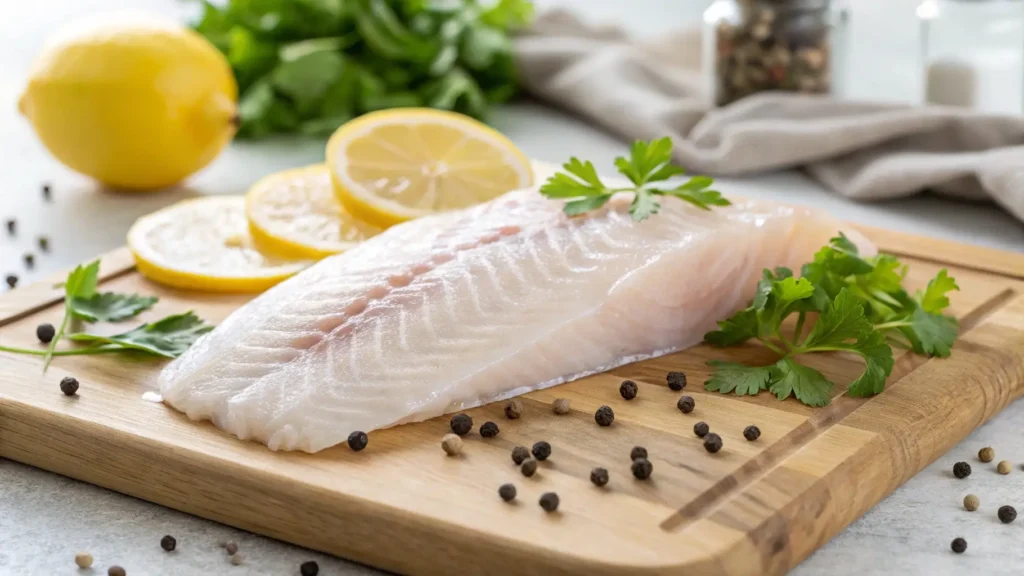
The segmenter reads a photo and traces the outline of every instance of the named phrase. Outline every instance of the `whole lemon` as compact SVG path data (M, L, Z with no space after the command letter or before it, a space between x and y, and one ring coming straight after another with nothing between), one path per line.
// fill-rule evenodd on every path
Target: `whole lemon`
M231 139L237 127L237 86L226 58L203 37L171 20L144 13L116 13L95 16L73 23L53 34L33 64L27 86L19 101L19 110L32 124L43 143L55 157L70 168L114 187L132 190L154 189L173 185L211 162Z

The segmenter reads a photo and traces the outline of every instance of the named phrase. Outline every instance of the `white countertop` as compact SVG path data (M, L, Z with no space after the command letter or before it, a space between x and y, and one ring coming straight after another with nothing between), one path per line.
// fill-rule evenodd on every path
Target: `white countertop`
M128 226L140 215L189 195L239 193L265 173L321 160L323 142L291 139L236 144L180 190L155 194L113 194L59 166L39 144L27 123L16 115L14 104L29 63L48 29L71 16L113 6L142 5L173 14L182 8L175 0L41 0L7 3L0 14L0 184L0 219L16 216L20 234L13 240L0 235L0 275L14 270L27 282L121 245ZM324 575L377 574L374 570L250 534L0 458L0 575L79 574L72 561L75 551L89 550L97 560L92 574L105 574L106 566L119 563L131 574L297 574L300 561L317 559ZM1024 550L1019 544L1020 523L1004 527L994 516L999 504L1018 504L1020 468L1006 478L977 463L973 456L982 445L995 446L999 459L1024 462L1024 404L1013 405L891 495L794 570L795 575L942 574L1020 574ZM1024 251L1024 226L992 205L956 203L931 196L878 204L857 204L826 192L800 173L785 172L719 181L722 192L818 206L851 221L1016 251ZM528 154L543 161L562 162L569 153L592 160L608 172L613 157L624 152L624 143L567 115L528 102L505 108L494 123ZM848 92L858 97L914 100L916 70L898 70L916 61L905 32L871 43L872 53L855 55ZM694 21L706 0L628 0L587 0L551 0L540 4L586 5L590 19L615 19L637 32L648 34ZM864 0L862 30L913 30L912 0L892 0L893 11L882 14L872 0ZM52 253L37 256L36 270L26 273L21 262L22 253L35 250L34 239L39 233L51 237ZM230 567L215 542L225 539L237 540L246 559L244 566ZM948 471L956 460L973 461L976 470L967 482L954 480ZM970 515L959 508L967 488L982 497L982 510ZM178 537L179 552L166 556L157 544L164 533ZM967 538L970 550L960 558L949 551L949 542L958 535ZM43 203L39 189L43 182L53 183L54 201ZM883 72L870 66L883 51L890 63Z

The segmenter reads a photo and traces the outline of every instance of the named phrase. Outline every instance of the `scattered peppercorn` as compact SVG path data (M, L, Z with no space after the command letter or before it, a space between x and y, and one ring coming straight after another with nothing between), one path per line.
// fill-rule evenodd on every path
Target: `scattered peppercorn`
M551 513L556 511L560 502L558 495L553 492L549 492L542 495L539 502L541 507L547 512Z
M243 556L239 553L235 553L231 555L230 561L232 565L241 565L243 562Z
M631 467L632 473L637 479L644 480L649 478L653 471L653 464L648 460L644 458L633 460Z
M463 446L463 442L460 437L454 434L447 434L442 439L442 448L445 453L450 456L455 456L461 453Z
M526 477L532 477L535 473L537 469L537 461L533 459L528 459L523 462L521 466L521 470L522 474Z
M998 463L997 467L997 471L1001 474L1006 475L1010 473L1012 469L1012 464L1008 461L1005 460Z
M562 415L570 413L571 404L570 400L565 398L559 398L554 400L552 407L554 413L558 415Z
M79 553L75 555L75 562L78 567L84 569L90 568L93 563L93 558L91 554L87 553Z
M7 286L12 289L16 287L18 283L18 277L13 274L8 274L5 279Z
M124 568L120 566L116 565L109 567L107 572L109 576L126 576L126 572Z
M600 406L595 413L595 421L601 426L606 427L611 425L614 420L614 412L609 406Z
M702 421L695 424L693 428L694 433L699 437L705 437L709 432L709 425L705 422Z
M509 502L515 499L517 494L517 491L514 485L510 483L507 483L500 486L498 491L499 495L505 502Z
M704 437L704 447L708 453L717 453L722 448L723 444L722 438L718 434L709 432Z
M51 342L55 335L55 329L53 325L49 323L42 323L37 326L36 331L37 338L43 343L47 344Z
M491 438L497 436L499 432L499 429L496 423L491 421L488 421L483 424L480 429L480 436L487 438Z
M9 235L14 236L17 230L17 222L14 218L10 218L6 220L6 228Z
M79 388L79 382L73 377L64 377L60 382L60 388L63 393L67 396L74 396Z
M965 497L963 503L965 509L972 512L977 510L980 505L980 500L977 495L970 494Z
M675 391L679 391L686 387L687 383L687 378L685 373L672 371L667 373L667 382L670 389Z
M1008 505L1004 505L998 509L997 515L1001 522L1006 523L1006 524L1011 523L1016 519L1017 513L1014 507Z
M232 541L228 541L225 545L225 550L228 555L233 555L238 552L238 547L236 543Z
M531 452L534 457L535 458L540 461L546 460L551 454L551 445L545 441L539 441L533 445Z
M160 545L162 549L168 552L174 551L176 547L176 539L169 535L164 535L160 541Z
M620 386L619 390L620 394L624 399L628 400L632 400L637 396L638 392L638 386L634 381L630 380L624 380Z
M460 413L452 417L450 423L451 430L456 434L460 436L464 436L470 432L472 428L473 422L471 417L465 414Z
M599 487L603 487L608 483L609 479L609 472L604 468L598 467L591 470L590 478L592 483Z
M44 183L41 188L43 199L49 201L52 197L52 189L50 184Z
M31 269L34 267L35 260L34 259L34 255L30 253L25 253L23 256L23 260L26 268Z
M961 554L965 552L967 548L967 541L959 536L952 541L951 546L952 551L957 554Z
M517 419L521 417L524 411L524 407L521 401L517 399L511 399L506 405L504 409L505 414L508 419Z
M630 456L631 461L639 459L645 459L649 456L647 450L643 447L639 446L635 446L632 450Z
M300 572L301 576L318 576L319 572L319 566L317 562L313 561L305 561L300 566Z
M520 465L525 461L530 458L530 451L524 446L519 445L513 448L511 453L511 457L513 461L516 465Z
M677 402L677 408L682 412L686 414L690 413L694 410L695 406L695 402L693 398L689 396L681 396Z
M978 456L979 460L986 463L990 462L994 459L995 455L994 449L990 447L985 447L978 451Z
M749 441L756 441L760 437L761 433L760 429L755 425L750 425L745 428L743 432L744 437Z
M39 249L43 252L48 252L49 248L49 238L45 236L40 236L37 238L37 242Z
M368 441L368 437L366 433L361 431L353 431L348 438L348 444L351 449L356 452L361 451L367 447Z
M953 467L953 473L956 478L961 479L968 477L971 473L971 467L968 463L964 462L956 462Z

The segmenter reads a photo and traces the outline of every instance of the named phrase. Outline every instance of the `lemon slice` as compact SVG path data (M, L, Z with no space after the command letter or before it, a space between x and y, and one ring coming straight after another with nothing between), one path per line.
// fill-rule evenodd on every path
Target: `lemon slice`
M260 292L304 269L310 262L282 259L265 255L256 249L249 234L245 211L245 199L241 196L222 196L187 200L140 218L128 231L127 244L135 258L137 268L142 275L156 282L179 288L216 292Z
M405 108L369 113L345 124L332 135L327 145L327 160L337 195L351 214L360 219L384 227L433 213L463 208L489 200L511 190L532 185L532 174L529 160L510 140L482 123L457 113L426 109Z
M318 259L347 250L362 241L381 232L380 228L353 218L338 201L333 192L330 174L326 166L321 164L281 172L265 177L254 185L246 195L246 212L250 231L257 247L264 252L294 259Z

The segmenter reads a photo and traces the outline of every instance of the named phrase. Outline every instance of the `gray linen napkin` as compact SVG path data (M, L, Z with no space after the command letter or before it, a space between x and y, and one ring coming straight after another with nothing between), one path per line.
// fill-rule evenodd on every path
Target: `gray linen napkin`
M1024 221L1024 116L993 115L959 108L849 102L826 97L781 93L762 93L721 108L713 108L706 97L700 66L700 28L682 30L653 42L636 42L614 27L591 27L567 12L558 10L542 14L532 28L517 38L515 49L527 93L579 114L628 139L646 139L671 135L677 161L690 171L714 175L740 175L765 170L801 167L830 190L857 200L876 200L909 196L925 190L969 200L991 199Z

